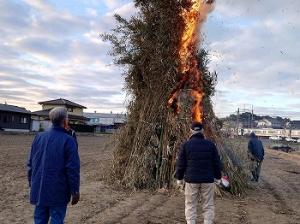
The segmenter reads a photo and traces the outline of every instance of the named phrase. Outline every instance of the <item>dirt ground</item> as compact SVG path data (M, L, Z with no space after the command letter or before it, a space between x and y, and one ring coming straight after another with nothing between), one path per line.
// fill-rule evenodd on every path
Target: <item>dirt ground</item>
M98 137L80 136L79 140L82 170L81 175L81 202L76 206L70 206L67 214L66 223L70 224L85 223L128 224L132 223L147 224L163 224L184 223L184 200L183 195L174 193L151 193L146 191L131 193L110 186L103 181L103 176L107 175L107 165L111 158L111 150L105 148L107 137ZM262 178L261 182L255 185L245 198L228 198L224 199L218 198L216 202L216 223L221 224L230 223L281 224L300 224L300 154L287 154L269 150L263 165ZM0 204L0 224L25 223L32 223L33 208L28 202L28 187L26 175L26 159L33 136L19 135L0 135L0 193L1 197ZM202 223L200 215L198 223Z

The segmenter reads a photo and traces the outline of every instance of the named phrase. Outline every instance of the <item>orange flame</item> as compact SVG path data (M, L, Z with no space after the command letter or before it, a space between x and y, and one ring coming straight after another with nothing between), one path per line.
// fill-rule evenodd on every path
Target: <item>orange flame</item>
M182 76L176 88L172 92L168 100L168 104L173 110L175 114L179 114L180 110L179 106L178 101L179 96L186 85L189 85L191 89L190 94L194 100L194 105L192 109L192 115L193 121L199 122L203 122L203 104L202 104L204 96L203 83L203 77L198 67L197 54L198 47L199 41L199 34L198 30L206 18L208 13L212 10L212 3L215 1L190 0L191 6L189 9L184 9L181 15L185 23L185 27L183 35L181 40L179 53L180 63L179 71Z

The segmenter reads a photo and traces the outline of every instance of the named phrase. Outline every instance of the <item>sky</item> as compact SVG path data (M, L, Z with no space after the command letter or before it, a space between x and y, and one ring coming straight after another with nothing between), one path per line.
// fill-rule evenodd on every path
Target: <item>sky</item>
M65 98L88 107L86 111L109 112L125 112L126 94L123 90L122 68L112 65L113 58L108 55L111 45L99 39L99 34L109 32L115 25L113 15L117 13L127 18L134 14L136 10L131 0L0 0L0 103L7 103L25 107L32 111L42 109L38 102L57 98ZM203 37L202 45L209 51L210 59L209 70L218 72L218 82L214 99L214 107L217 115L222 117L235 112L239 108L249 108L253 105L255 113L263 115L283 116L293 119L300 119L300 0L257 0L253 1L243 0L218 0L202 31Z

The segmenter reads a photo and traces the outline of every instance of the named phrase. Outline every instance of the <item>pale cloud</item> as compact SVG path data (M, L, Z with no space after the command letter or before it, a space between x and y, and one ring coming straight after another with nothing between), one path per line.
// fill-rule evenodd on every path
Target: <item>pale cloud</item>
M204 29L205 37L205 45L211 52L211 58L210 69L219 72L217 89L225 92L226 94L222 96L216 96L214 101L217 114L221 116L225 116L236 111L239 106L243 104L253 104L257 113L266 113L275 114L297 118L300 118L300 112L299 107L293 106L300 102L299 98L300 92L299 84L300 70L299 62L300 54L299 50L300 26L299 20L294 18L299 17L300 2L295 0L285 1L283 5L281 1L234 1L226 0L217 3L216 9L210 17Z
M74 14L72 10L56 8L50 1L28 0L19 2L11 1L0 1L0 29L2 34L0 38L0 54L2 59L0 63L0 101L25 106L32 110L40 109L38 101L54 98L63 97L85 105L89 108L107 111L113 110L117 112L124 111L124 104L125 96L122 92L123 82L119 69L112 65L112 59L107 54L111 46L100 39L99 34L108 31L113 27L114 21L113 16L101 15L96 9L90 8L83 9L83 14ZM126 2L115 2L114 4L110 3L109 8L113 10L121 9ZM98 7L103 7L103 2L92 1L90 5L98 4Z
M115 8L120 6L121 5L121 1L119 0L103 0L104 4L110 9L115 9Z
M126 4L125 4L120 7L119 7L115 9L111 12L109 12L105 15L110 16L111 16L115 14L121 15L122 17L127 18L128 18L133 15L136 11L136 10L133 3L131 2Z

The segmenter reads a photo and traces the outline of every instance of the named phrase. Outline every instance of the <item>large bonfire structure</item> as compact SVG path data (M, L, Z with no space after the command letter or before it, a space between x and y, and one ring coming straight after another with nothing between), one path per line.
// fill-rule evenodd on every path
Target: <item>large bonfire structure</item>
M211 97L214 93L216 74L208 72L207 65L207 53L203 50L199 50L200 38L199 31L208 14L213 8L213 1L193 0L135 0L135 5L138 10L137 14L128 21L116 15L118 25L114 30L113 34L104 35L104 39L112 42L113 46L112 54L115 58L116 64L125 66L125 87L130 99L128 103L128 123L116 136L112 175L114 180L131 188L167 188L172 187L176 158L180 146L189 136L189 128L192 121L203 122L206 137L217 143L224 165L224 172L231 178L232 186L232 192L237 194L243 192L246 186L245 176L240 161L234 152L226 146L219 131L220 127L212 108Z

